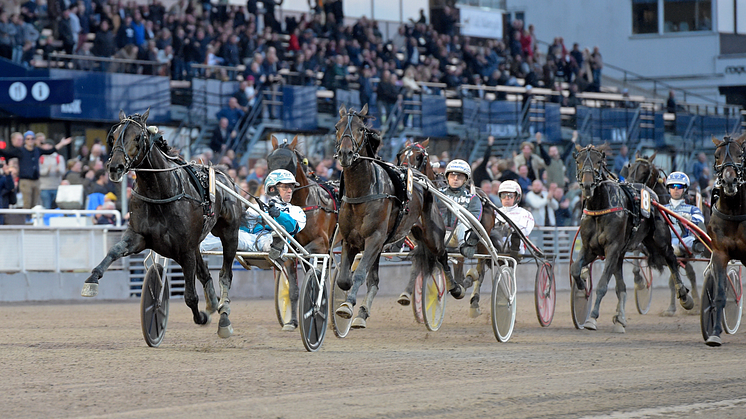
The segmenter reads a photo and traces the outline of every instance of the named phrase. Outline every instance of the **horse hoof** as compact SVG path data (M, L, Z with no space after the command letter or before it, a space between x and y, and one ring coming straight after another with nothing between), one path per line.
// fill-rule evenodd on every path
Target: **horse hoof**
M211 324L211 315L208 313L204 311L201 312L203 320L205 321L200 325L202 326L206 326L210 324Z
M597 330L597 320L593 318L589 318L585 323L583 326L584 329L591 330Z
M660 316L663 317L671 317L675 316L675 307L674 309L670 309L670 308L660 313Z
M297 323L296 323L292 321L287 323L282 327L283 332L284 331L294 331L297 327Z
M464 288L463 287L463 286L457 284L454 288L449 291L454 298L458 300L463 299L466 293Z
M352 304L348 302L345 302L340 305L340 307L336 309L335 314L344 319L349 319L352 317L353 313L353 308Z
M98 292L98 284L96 283L85 283L83 287L81 292L81 296L86 297L93 297L97 296Z
M695 307L694 306L694 299L688 294L686 294L686 298L680 301L681 306L686 310L690 310Z
M411 302L411 296L408 292L403 292L399 297L397 301L399 305L405 306L409 306Z
M625 334L625 326L618 322L614 322L613 333Z
M718 336L713 335L709 336L705 343L708 346L714 347L718 347L722 345L722 341L720 337Z
M351 326L351 328L358 329L363 329L367 327L366 322L365 320L359 317L357 317L352 321Z
M219 327L218 330L218 336L221 338L225 339L230 337L233 333L233 329L232 325L228 325L227 327Z
M476 318L480 316L481 315L481 311L479 307L470 307L469 312L470 319L471 318Z

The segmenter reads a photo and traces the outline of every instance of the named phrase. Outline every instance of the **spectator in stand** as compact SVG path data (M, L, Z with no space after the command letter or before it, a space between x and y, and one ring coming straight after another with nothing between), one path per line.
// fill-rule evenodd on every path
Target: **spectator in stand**
M251 181L253 180L259 182L260 184L264 184L264 179L267 173L268 169L268 162L264 159L258 159L255 164L248 177L247 176L247 181Z
M515 167L515 163L513 159L506 159L498 161L497 168L500 173L500 177L497 179L501 182L504 182L508 180L512 180L517 181L520 177L516 171Z
M398 100L400 88L396 84L398 80L396 74L385 71L377 89L377 95L379 103L379 109L388 117L392 110L394 105Z
M711 183L710 174L710 168L705 166L702 170L697 182L700 186L700 187L703 192L711 186L710 183Z
M702 174L703 170L708 167L707 157L704 152L700 152L697 156L697 162L694 163L692 170L692 179L698 182ZM703 186L706 187L706 185Z
M214 129L210 142L210 147L214 153L221 153L227 146L228 141L236 137L238 133L234 130L230 130L229 121L227 117L221 117L219 121L219 125Z
M358 80L359 86L359 93L361 107L368 103L372 107L373 88L371 80L371 69L370 65L366 63L363 66L361 75Z
M528 177L529 171L528 167L524 164L519 167L518 172L518 179L515 181L520 185L524 195L531 189L532 182L530 178Z
M55 149L55 152L49 155L44 155L40 157L39 165L40 167L40 192L42 204L46 209L52 209L57 207L54 204L56 197L58 188L62 180L62 176L65 172L66 165L64 157L58 154ZM45 140L47 144L54 146L54 140ZM37 137L44 136L44 133L37 133Z
M555 189L557 189L557 185L552 183L546 191L543 183L539 179L532 181L531 190L525 196L526 203L527 207L532 214L537 226L555 226L555 215L554 211L560 207L554 197Z
M601 75L603 67L603 62L601 53L599 51L599 47L595 46L591 55L590 63L593 77L593 91L600 92L601 82Z
M84 178L82 172L82 168L83 166L79 159L72 159L67 162L68 170L64 175L61 183L72 185L82 185L84 182Z
M522 165L526 165L528 169L528 178L532 181L537 179L541 179L541 173L546 167L543 159L534 153L535 147L531 142L525 141L521 145L521 154L519 154L514 157L515 165L520 168ZM536 142L540 145L543 137L542 133L536 133Z
M581 69L584 63L584 59L582 51L580 51L578 43L574 43L570 54L573 58L575 60L576 66L573 80L576 80L580 73L580 69Z
M228 121L228 127L234 130L238 122L243 116L244 112L241 108L236 97L230 97L228 102L228 106L221 109L216 115L217 119L226 118Z
M116 216L113 214L106 213L108 214L96 214L94 218L95 224L100 225L116 225ZM97 210L116 210L115 202L110 201L105 201L103 204L97 207Z
M139 48L133 44L128 44L116 52L113 58L116 58L122 60L137 60ZM112 72L124 72L132 74L138 73L138 68L137 64L124 62L114 63L110 67Z
M4 11L0 10L0 57L11 60L13 56L13 49L15 42L15 37L17 29L14 24L10 21L8 13Z
M17 200L16 193L16 184L10 171L6 166L5 160L0 160L0 209L6 209L10 207L10 205L15 205ZM0 213L0 225L4 225L4 215Z
M614 161L614 165L613 172L617 175L619 175L623 167L629 163L628 151L628 147L626 145L622 145L619 151L619 154L615 157Z
M116 52L116 40L114 35L110 28L109 20L103 20L100 25L100 29L96 34L93 44L92 52L94 56L109 58L113 56ZM106 71L109 63L102 63L103 70Z
M553 196L555 201L558 202L558 208L554 210L555 224L558 227L570 226L572 222L572 212L570 206L570 202L568 198L564 196L562 188L557 187L554 191L554 195Z
M577 131L575 130L572 137L571 142L560 156L557 146L550 146L548 154L545 150L541 142L539 142L539 149L546 166L547 183L555 183L559 189L564 190L567 180L567 178L565 162L574 150L578 135Z
M72 12L71 12L70 8L64 10L58 24L58 33L64 49L67 54L72 54L77 43L77 33L74 32L73 27L73 23L71 17Z
M23 137L24 140L23 147L17 148L0 149L0 157L11 158L18 158L19 162L19 188L23 196L24 208L29 209L41 203L40 194L40 173L39 160L42 155L49 155L71 143L72 138L67 138L62 140L53 147L48 147L40 148L35 146L35 134L31 131L27 131Z
M675 96L675 92L672 88L669 92L669 96L668 97L666 106L666 110L668 113L672 113L675 115L677 110L677 106Z

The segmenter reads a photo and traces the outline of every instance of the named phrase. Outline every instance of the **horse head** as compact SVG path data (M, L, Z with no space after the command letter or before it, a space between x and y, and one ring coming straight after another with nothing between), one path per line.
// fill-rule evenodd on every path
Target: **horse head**
M716 180L716 188L720 188L728 196L733 196L738 192L738 188L741 184L746 183L744 176L744 143L746 140L746 134L744 134L735 139L729 136L725 136L722 141L713 136L712 140L716 147L714 155L715 159L714 168Z
M279 169L284 169L290 171L294 176L298 176L297 169L300 161L299 158L299 153L296 148L298 144L298 139L297 135L294 137L292 142L288 143L286 138L281 144L274 135L271 138L271 143L273 147L273 151L268 154L267 158L268 168L269 172ZM308 166L308 161L304 157L302 160L303 165Z
M634 162L629 165L625 179L630 182L637 183L641 183L651 188L654 188L658 180L659 170L653 163L657 153L656 151L652 156L647 157L637 154Z
M429 156L427 152L427 147L429 144L429 138L420 143L416 142L405 146L397 155L397 165L411 167L423 173L425 173L427 166L429 163Z
M120 109L119 118L119 122L112 127L107 136L107 146L110 151L110 157L107 166L109 177L112 182L120 182L126 173L131 169L140 166L146 157L153 145L147 125L147 120L149 113L149 108L142 115L136 114L127 116Z
M577 165L577 178L578 184L583 188L583 194L586 198L592 196L595 188L601 181L605 180L605 174L608 170L606 167L606 155L603 149L590 145L583 148L577 145L574 157Z
M377 150L380 145L380 137L373 131L366 126L366 120L373 118L368 115L368 107L366 103L359 113L352 108L348 110L341 104L339 111L340 119L335 126L336 133L335 152L335 158L338 158L342 167L349 167L361 156L374 157Z

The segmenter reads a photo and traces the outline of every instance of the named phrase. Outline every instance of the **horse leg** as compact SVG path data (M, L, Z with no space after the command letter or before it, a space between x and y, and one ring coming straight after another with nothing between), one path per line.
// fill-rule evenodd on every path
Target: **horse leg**
M464 275L464 260L460 259L455 263L453 270L454 279L458 282L462 284L465 290L473 284L469 283L468 286L465 281L466 279Z
M353 313L353 308L356 303L356 295L360 286L362 285L375 261L378 261L385 237L379 232L377 232L366 239L365 250L361 259L352 277L352 284L349 290L346 301L342 303L335 313L343 318L348 319L352 317ZM343 250L343 262L344 260L344 248Z
M660 316L665 317L671 317L675 315L676 309L676 298L677 294L676 291L676 287L673 273L669 277L670 301L668 308L664 311L660 313Z
M82 297L95 297L98 293L98 288L99 280L113 262L123 257L138 253L147 248L145 240L143 236L128 228L123 235L121 241L112 246L103 260L92 271L91 275L86 279L81 292Z
M411 298L416 280L417 276L421 274L417 269L410 269L410 278L404 292L401 293L397 301L397 303L403 306L408 306L411 302Z
M199 297L196 292L195 283L195 272L196 260L193 254L188 254L184 259L177 261L182 268L185 283L184 294L184 298L186 305L191 309L195 324L202 325L208 324L210 320L210 316L205 312L200 312L198 308L199 301Z
M470 300L470 308L469 315L471 318L475 318L481 315L481 311L479 307L480 296L480 292L481 286L483 282L486 268L488 263L491 263L483 259L480 259L477 265L477 277L473 284L473 291ZM467 273L467 278L469 275Z
M206 305L205 309L208 314L208 316L216 311L218 306L218 300L210 273L208 268L201 254L198 250L195 254L196 268L196 273L197 279L202 283L206 301Z
M620 268L621 246L613 246L613 248L608 249L604 252L607 255L604 269L596 289L596 300L594 303L594 307L590 314L588 321L584 325L584 329L596 330L597 320L599 316L601 302L608 290L608 284L612 273L616 273ZM607 256L611 254L612 257Z
M219 337L224 338L230 337L233 333L233 328L229 318L230 312L230 304L229 293L232 283L232 266L238 246L238 235L227 234L221 237L221 241L223 246L223 259L219 279L221 292L218 304L218 312L220 315L219 327L217 332Z
M289 292L289 297L291 305L291 320L283 326L282 330L287 331L292 331L296 329L298 325L297 310L299 295L299 289L297 277L297 261L293 259L290 259L285 262L285 266L288 278Z
M657 219L655 227L655 231L652 238L648 235L643 241L643 243L651 253L656 253L663 256L670 271L676 293L682 307L686 310L691 310L694 306L694 301L688 290L681 280L678 267L678 262L671 245L670 234L666 224L662 219Z
M714 251L711 257L711 264L712 276L715 281L715 290L712 302L715 311L714 328L705 343L709 346L720 346L722 343L720 336L722 332L723 312L726 303L725 294L725 284L727 272L727 265L729 261L729 256L721 251Z
M685 264L685 271L686 275L690 282L691 286L691 291L692 297L694 301L694 308L690 312L690 314L699 314L700 298L697 285L696 274L692 265L690 261Z
M375 297L378 291L379 278L378 273L380 258L376 258L373 266L367 276L366 284L367 288L366 296L359 309L358 315L352 322L351 327L358 329L366 328L366 321L369 316L371 309L373 300Z
M613 319L614 327L614 332L619 333L624 333L627 324L625 312L626 298L627 297L626 286L623 279L622 265L619 262L618 268L614 273L616 281L616 294L618 299L617 310L616 314Z

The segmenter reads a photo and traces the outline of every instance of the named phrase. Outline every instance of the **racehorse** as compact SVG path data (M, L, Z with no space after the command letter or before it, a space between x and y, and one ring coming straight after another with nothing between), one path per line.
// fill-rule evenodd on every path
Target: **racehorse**
M114 260L150 249L177 262L183 270L185 285L184 297L186 305L191 309L195 324L204 325L209 323L211 313L220 312L218 335L225 339L233 333L230 319L229 292L232 280L232 265L238 243L238 231L244 209L238 199L219 188L209 189L208 168L187 163L169 152L167 144L154 127L147 127L148 109L143 115L135 114L127 116L120 110L119 122L112 127L107 136L107 145L111 152L107 167L109 179L114 182L122 182L127 172L133 171L137 174L130 203L130 222L120 241L112 246L106 256L85 281L82 296L90 297L97 295L99 280ZM220 276L221 295L218 301L210 274L199 250L199 244L209 232L220 238L223 248L223 260ZM199 299L195 289L195 274L203 285L206 301L206 313L198 310ZM215 179L236 189L231 178L215 170Z
M713 329L705 344L711 346L721 346L720 335L722 331L723 311L726 301L725 290L726 272L729 261L734 259L746 264L746 215L743 210L746 206L746 188L741 187L746 181L746 176L744 164L744 145L746 141L746 134L734 139L727 136L720 140L713 137L712 141L716 145L714 166L716 181L712 201L712 216L707 226L707 232L712 241L711 271L716 283L713 301L715 312Z
M618 299L617 311L613 319L615 332L623 333L626 326L626 318L624 308L626 300L626 287L623 279L622 266L625 253L642 245L650 266L660 271L663 265L667 265L674 279L678 296L683 307L689 311L695 304L681 281L677 267L677 261L671 245L671 234L667 224L663 219L652 214L648 219L637 212L634 196L637 192L627 185L619 183L607 168L605 151L590 145L584 148L576 145L577 181L581 187L585 203L579 231L582 242L579 258L571 264L571 274L579 290L585 290L585 283L581 278L582 269L599 257L605 257L605 265L596 290L596 301L584 328L593 330L597 328L600 303L607 291L608 283L612 273L616 280L616 292Z
M340 106L339 113L340 119L336 125L335 156L343 168L341 179L342 201L338 221L339 233L342 239L342 250L337 285L344 291L349 291L346 300L335 311L338 316L347 319L352 317L358 289L367 277L367 291L365 300L351 326L357 328L364 328L378 287L379 279L378 272L380 255L385 244L398 241L411 232L417 244L413 252L413 262L412 276L433 271L436 262L441 264L446 276L449 290L455 298L463 298L464 290L460 283L454 281L448 265L448 258L444 242L445 227L431 193L417 183L413 182L410 199L394 184L399 171L393 166L376 158L376 152L381 143L381 138L378 132L368 127L366 122L369 118L367 103L360 112ZM360 251L363 255L353 275L351 271L352 262Z
M647 157L636 154L635 159L629 166L624 168L622 174L629 183L640 183L652 189L656 194L660 203L666 205L670 203L670 195L665 184L666 174L652 163L657 153L653 153L653 155ZM695 308L699 306L699 297L695 271L690 261L683 262L685 273L691 284L691 291L695 304ZM669 287L671 292L670 303L669 307L660 314L663 316L671 316L675 315L676 309L676 293L675 284L669 280ZM640 276L639 262L635 260L633 272L635 276L635 283L641 283L643 280ZM692 314L697 314L697 309L691 311ZM705 215L706 205L705 208L700 208Z
M268 168L270 172L277 169L284 169L293 173L299 186L295 190L291 200L291 204L301 207L306 214L307 220L305 228L295 236L296 240L311 253L328 253L337 222L337 204L329 189L323 187L307 176L307 160L297 148L298 140L297 135L291 143L278 143L276 137L272 136L271 141L274 150L267 156ZM290 325L285 330L291 330L297 327L297 305L299 293L295 260L289 260L284 263L289 276L289 294L292 310Z
M444 187L448 185L442 176L436 175L432 168L427 150L429 138L420 143L415 142L404 147L397 155L397 165L411 167L426 175L437 187ZM463 278L463 285L466 290L474 284L474 289L470 298L470 317L477 317L482 313L479 307L480 295L480 289L483 281L486 268L491 266L491 262L486 259L479 259L476 269L469 269L465 277L463 272L464 266L464 260L458 259L454 266L454 276L459 280ZM489 235L495 226L495 212L491 208L492 203L481 188L474 188L484 208L480 222ZM398 302L403 305L408 305L415 281L409 281L405 291L400 296ZM488 250L480 241L477 247L477 254L488 254Z

